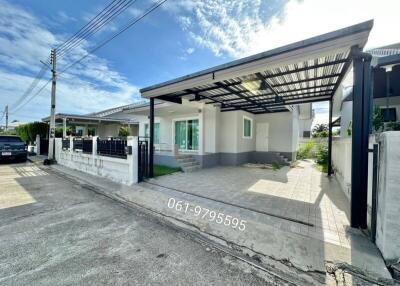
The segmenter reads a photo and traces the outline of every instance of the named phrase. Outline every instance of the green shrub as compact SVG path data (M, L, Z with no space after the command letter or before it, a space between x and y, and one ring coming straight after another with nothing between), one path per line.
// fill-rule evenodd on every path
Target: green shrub
M310 141L305 144L301 145L297 153L297 159L302 160L302 159L313 158L314 156L314 152L313 152L316 145L316 143L312 141Z
M316 162L319 164L326 164L328 161L328 149L326 145L324 144L319 144L317 148L316 157Z
M121 137L126 137L130 135L129 128L127 127L120 127L119 129L118 136Z
M328 169L328 147L325 145L327 144L319 144L317 149L316 156L317 169L321 171L322 172L327 173Z
M373 125L374 129L376 132L381 131L383 130L384 124L384 120L382 111L380 107L379 106L375 106L374 108L373 119Z
M387 129L393 131L400 131L400 122L391 122L387 124Z

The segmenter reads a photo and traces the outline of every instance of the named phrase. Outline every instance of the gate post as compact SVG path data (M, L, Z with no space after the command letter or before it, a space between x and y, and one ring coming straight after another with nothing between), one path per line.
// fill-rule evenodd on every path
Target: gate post
M134 184L138 182L138 137L136 136L128 136L127 139L127 146L131 146L132 150L131 154L127 154L128 170L129 177L128 179L128 183L129 185Z
M37 134L36 137L36 154L39 155L40 155L40 135Z
M352 159L351 182L351 226L357 228L367 228L367 215L368 171L368 154L370 115L370 109L371 83L370 79L371 67L371 55L362 52L360 48L354 47L352 51L354 74L353 101L352 128Z

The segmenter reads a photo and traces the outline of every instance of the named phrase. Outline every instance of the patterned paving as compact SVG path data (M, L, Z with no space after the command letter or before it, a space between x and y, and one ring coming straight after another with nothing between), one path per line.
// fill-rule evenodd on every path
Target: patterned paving
M275 220L274 226L282 229L346 247L350 247L350 241L354 231L349 232L349 204L339 185L334 178L330 179L316 169L312 161L301 161L295 168L285 167L278 170L244 167L220 167L205 169L192 173L181 173L160 177L154 180L157 184L201 195L265 212L275 215L289 218L312 224L311 226L283 219Z

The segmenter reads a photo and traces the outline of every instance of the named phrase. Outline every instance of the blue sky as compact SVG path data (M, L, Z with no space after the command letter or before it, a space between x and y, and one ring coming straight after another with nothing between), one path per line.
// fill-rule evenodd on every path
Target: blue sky
M392 27L392 21L400 7L398 0L272 0L268 1L216 0L191 1L186 0L169 0L160 8L84 61L82 65L76 65L57 79L57 112L84 114L141 100L138 90L144 87L239 58L370 19L375 18L375 26L368 47L374 47L400 41L398 34L388 32ZM7 104L11 106L10 120L28 121L39 120L49 114L50 96L50 85L21 109L14 104L28 87L41 65L39 61L47 58L51 48L61 43L78 30L111 1L98 0L72 1L0 0L0 88L0 111ZM130 8L109 25L76 49L67 57L60 59L58 66L60 70L114 33L127 22L153 4L154 0L137 0ZM320 119L326 118L326 104L317 104L315 108ZM49 71L39 87L50 77ZM363 10L357 9L362 4Z

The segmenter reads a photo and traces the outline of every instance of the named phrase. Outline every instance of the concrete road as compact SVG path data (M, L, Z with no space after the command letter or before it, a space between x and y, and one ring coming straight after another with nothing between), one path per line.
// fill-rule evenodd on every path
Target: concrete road
M73 182L42 170L32 163L11 164L0 164L0 285L266 285L265 281L255 274L254 270L247 265L197 242L183 233L163 225L150 216L133 209L126 208L121 204L97 194Z

